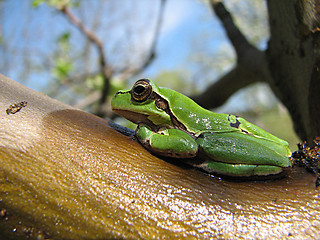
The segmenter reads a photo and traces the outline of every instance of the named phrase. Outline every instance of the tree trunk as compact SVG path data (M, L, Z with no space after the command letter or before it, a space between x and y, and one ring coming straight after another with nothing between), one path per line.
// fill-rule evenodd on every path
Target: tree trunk
M301 0L297 1L285 0L281 1L273 0L269 0L268 5L271 36L267 53L267 57L272 77L270 83L273 90L278 97L287 107L294 122L295 130L301 139L311 142L316 136L320 136L320 62L320 20L319 15L320 5L319 1L313 0Z
M211 0L213 9L225 28L226 33L230 40L237 54L237 64L230 72L223 76L211 86L202 95L193 97L193 99L206 108L212 108L217 107L222 104L234 93L240 89L250 84L257 82L268 82L274 93L287 108L293 121L296 132L301 139L311 142L316 136L320 136L320 71L320 1L316 0L268 0L268 7L270 30L271 34L267 51L263 52L251 45L234 23L231 15L225 8L223 4L220 0Z

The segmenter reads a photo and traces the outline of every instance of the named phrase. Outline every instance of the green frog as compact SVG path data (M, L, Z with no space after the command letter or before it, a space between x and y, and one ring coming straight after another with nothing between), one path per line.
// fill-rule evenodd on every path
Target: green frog
M289 158L291 154L288 143L240 117L229 114L220 114L204 109L189 98L171 89L159 87L152 81L148 79L141 79L136 82L130 90L118 91L113 98L111 104L114 112L137 124L135 134L140 143L151 152L164 156L179 158L190 164L207 172L237 178L247 177L252 178L271 178L283 175L291 169L292 164Z

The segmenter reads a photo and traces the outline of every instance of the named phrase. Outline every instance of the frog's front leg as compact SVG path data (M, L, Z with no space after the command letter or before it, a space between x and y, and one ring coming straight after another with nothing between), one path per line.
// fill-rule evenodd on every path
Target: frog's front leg
M139 141L148 149L152 152L165 156L180 158L192 158L196 156L198 151L198 145L194 139L187 133L177 129L166 129L156 132L152 131L148 126L143 125L139 125L136 130L136 135Z

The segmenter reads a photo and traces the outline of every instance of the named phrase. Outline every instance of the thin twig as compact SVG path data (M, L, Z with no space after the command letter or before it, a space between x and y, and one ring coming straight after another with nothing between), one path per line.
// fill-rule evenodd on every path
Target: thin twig
M64 13L71 23L75 25L97 48L99 53L101 73L102 73L104 80L104 85L101 93L101 97L99 101L100 103L100 109L98 109L97 115L104 116L104 112L102 108L106 101L109 90L110 83L110 79L114 71L108 63L104 52L104 48L102 42L93 31L85 27L83 23L79 19L75 17L67 6L60 8L60 12ZM145 69L151 64L155 57L155 50L160 32L162 23L163 17L164 8L166 0L161 0L160 8L158 18L156 25L154 34L149 53L141 66L134 68L123 69L122 71L124 76L127 78L133 75L137 75L138 74Z
M101 108L106 101L110 86L110 79L113 73L113 69L111 68L107 62L107 59L104 52L104 48L102 42L97 36L94 32L84 26L84 25L79 19L75 17L67 6L66 6L60 9L60 11L65 14L65 15L69 20L72 23L94 44L97 47L99 56L100 67L101 71L104 81L101 97L99 101L101 106L97 114L102 116L104 111L103 112Z
M150 49L149 53L143 63L143 64L137 67L133 68L128 68L123 70L123 75L128 76L133 76L138 74L147 68L152 62L155 58L156 55L155 50L156 47L158 42L160 32L163 20L164 11L166 0L161 0L161 2L158 17L154 33L153 38Z

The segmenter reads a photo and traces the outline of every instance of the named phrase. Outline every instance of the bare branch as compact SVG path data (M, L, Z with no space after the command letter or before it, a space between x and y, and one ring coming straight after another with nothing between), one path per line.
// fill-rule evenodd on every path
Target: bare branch
M244 57L244 61L239 63L229 72L223 76L217 81L206 89L206 91L200 95L192 97L196 102L203 106L207 108L215 108L220 106L225 103L227 99L240 89L257 82L268 82L270 77L264 52L260 51L248 51Z
M153 61L156 55L155 50L158 40L162 24L164 11L166 0L161 0L160 8L158 17L155 29L153 38L149 52L146 58L141 66L137 66L133 68L129 68L125 69L122 71L124 76L128 76L124 78L126 78L129 76L137 75L138 74L147 68Z
M102 110L108 94L110 86L110 79L113 73L113 69L108 65L106 56L105 56L103 44L102 42L97 36L94 32L84 26L84 25L79 19L75 17L67 6L64 6L60 11L65 14L65 15L69 20L72 23L93 43L96 47L98 51L100 60L100 67L102 75L103 75L104 83L100 100L100 107L97 114L101 116L105 116L105 112Z
M99 55L100 61L100 66L101 70L104 80L104 85L101 93L100 102L100 106L96 114L100 116L105 116L105 109L104 105L106 102L107 96L109 91L110 79L114 72L114 70L108 63L104 51L103 43L93 31L85 27L83 23L79 19L75 17L67 6L64 6L60 11L65 14L69 21L77 27L86 37L90 41L97 47ZM134 68L130 68L121 70L126 79L130 76L135 75L139 73L145 69L151 64L155 57L155 49L160 31L163 17L164 8L166 0L161 0L160 8L155 30L149 53L148 54L142 65Z
M245 55L248 48L254 48L256 47L252 46L235 24L231 15L224 6L222 2L218 0L212 0L211 3L212 8L219 19L223 25L227 35L233 46L237 54L238 60L244 55Z
M223 24L227 34L237 54L237 65L230 72L223 76L208 88L205 92L198 96L193 96L192 98L201 105L207 108L214 108L219 106L226 102L227 99L238 90L256 82L269 82L271 77L264 52L251 45L235 24L230 13L225 8L222 2L218 0L212 0L211 3L213 9Z
M73 23L93 44L95 44L98 49L100 57L100 60L101 66L106 66L107 64L107 60L103 50L104 50L103 45L99 38L96 35L96 34L84 26L82 22L73 15L68 7L65 7L60 10L62 11L72 24Z
M148 67L153 60L155 56L155 49L158 41L159 35L161 28L163 20L164 7L165 7L166 0L161 0L160 8L159 12L158 19L155 30L152 43L151 46L148 58L145 61L141 69L144 69Z

